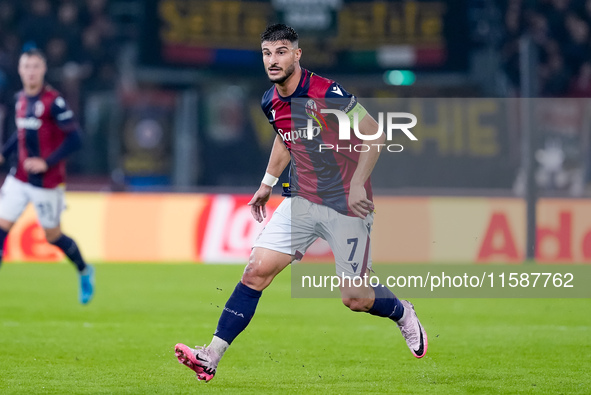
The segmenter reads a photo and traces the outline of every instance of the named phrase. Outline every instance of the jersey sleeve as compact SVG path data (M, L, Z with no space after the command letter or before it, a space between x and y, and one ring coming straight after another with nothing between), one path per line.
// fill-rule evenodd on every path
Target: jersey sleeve
M275 115L274 111L272 108L272 106L273 88L266 91L261 100L261 108L268 120L272 125L275 120Z
M51 109L51 114L59 128L64 132L67 133L78 130L78 124L75 119L73 111L69 107L65 101L60 95L52 102Z
M353 126L354 114L358 114L358 118L359 122L368 113L363 106L358 102L357 97L345 90L341 85L336 82L333 82L325 94L325 100L327 108L337 109L347 114Z

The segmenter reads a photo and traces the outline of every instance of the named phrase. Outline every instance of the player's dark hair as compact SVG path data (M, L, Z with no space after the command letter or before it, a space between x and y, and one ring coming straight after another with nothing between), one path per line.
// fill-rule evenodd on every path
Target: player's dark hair
M282 41L288 41L296 47L298 42L299 37L296 31L291 27L284 24L273 24L268 26L267 26L266 30L261 34L261 42L267 41L271 42Z
M40 49L36 48L30 48L22 52L21 56L25 55L30 56L36 56L40 58L44 61L46 61L46 58L44 54Z

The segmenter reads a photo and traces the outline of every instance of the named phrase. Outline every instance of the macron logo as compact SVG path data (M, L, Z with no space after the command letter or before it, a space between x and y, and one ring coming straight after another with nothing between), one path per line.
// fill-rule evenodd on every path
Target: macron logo
M276 111L275 109L271 109L270 111L272 115L272 119L275 120L275 115Z
M342 92L338 86L334 86L332 89L332 92L338 94L338 95L343 96Z

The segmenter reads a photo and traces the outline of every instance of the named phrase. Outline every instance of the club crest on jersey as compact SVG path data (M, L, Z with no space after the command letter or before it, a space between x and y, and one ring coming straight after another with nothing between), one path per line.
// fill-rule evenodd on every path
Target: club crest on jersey
M313 99L309 99L305 105L305 110L308 115L315 121L320 129L321 131L323 124L327 129L328 127L326 121L323 116L318 110L316 102ZM311 121L310 119L309 122Z
M43 115L45 108L42 102L40 101L36 101L34 107L34 113L36 117L40 117Z

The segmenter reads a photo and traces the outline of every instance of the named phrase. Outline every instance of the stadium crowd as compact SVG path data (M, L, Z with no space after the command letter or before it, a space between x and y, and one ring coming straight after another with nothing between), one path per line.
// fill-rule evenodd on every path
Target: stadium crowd
M62 0L58 1L40 0L1 0L0 5L0 103L8 104L12 102L12 96L20 87L20 80L17 74L17 66L20 53L25 49L33 47L39 48L46 54L48 67L48 81L61 90L75 112L80 114L81 91L112 88L116 80L115 49L116 51L117 27L107 12L108 0Z
M511 84L516 90L519 85L519 39L525 31L530 33L539 50L539 95L546 97L591 97L591 0L506 0L504 14L506 35L501 49L503 67Z

